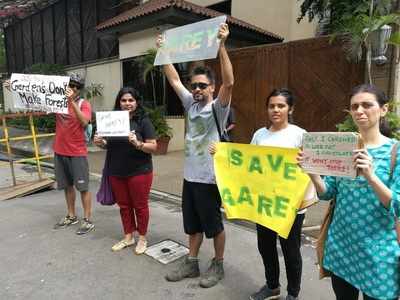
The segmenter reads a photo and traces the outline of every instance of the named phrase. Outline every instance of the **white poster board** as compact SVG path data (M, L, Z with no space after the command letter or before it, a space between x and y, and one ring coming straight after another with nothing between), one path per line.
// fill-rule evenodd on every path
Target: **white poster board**
M162 47L158 49L158 51L154 62L154 66L176 63L201 60L215 58L217 57L220 41L217 37L220 25L226 21L226 16L222 16L210 19L179 27L167 30L163 34L164 41Z
M130 128L129 113L128 111L107 111L105 112L96 112L96 117L97 135L105 137L108 136L128 136L130 132Z
M19 109L45 112L50 113L61 113L68 114L68 103L65 95L66 89L68 86L70 78L67 76L55 76L32 74L25 74L13 73L10 80L10 88L13 99L13 105L15 109Z
M359 138L358 134L349 132L311 132L303 134L303 142L304 162L302 166L306 173L346 177L356 177L356 171L353 166L353 150L359 148Z

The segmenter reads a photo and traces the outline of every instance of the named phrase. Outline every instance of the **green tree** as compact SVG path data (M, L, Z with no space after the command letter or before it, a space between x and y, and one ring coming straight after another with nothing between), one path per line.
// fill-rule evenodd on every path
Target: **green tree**
M400 15L391 13L392 9L399 8L398 0L354 0L350 1L346 0L302 0L301 11L298 22L307 16L310 22L315 19L322 22L328 10L330 19L328 27L334 38L340 35L348 58L355 61L359 61L363 55L365 49L366 59L369 82L372 83L371 68L371 42L375 34L385 25L389 25L400 24ZM394 137L400 138L400 134L398 130L400 127L400 119L396 112L396 99L391 102L390 111L386 117L389 127L392 129ZM338 131L355 131L356 127L349 114L344 121L337 125ZM388 42L396 47L397 64L399 62L400 34L398 30L392 34Z
M330 21L328 26L330 33L332 33L341 28L343 23L348 23L355 17L362 15L368 15L370 8L370 0L327 0L297 0L302 2L300 9L300 14L297 20L299 22L307 17L310 22L316 19L321 22L328 14ZM389 13L395 1L389 0L381 0L375 1L374 8L375 12L379 15L385 15Z
M400 14L391 14L390 12L395 3L393 0L354 0L350 1L344 0L304 0L301 6L301 13L298 19L299 22L307 15L310 21L317 17L320 22L325 15L326 10L330 12L330 31L333 35L333 39L339 35L342 40L344 49L348 58L357 62L362 58L364 48L366 51L366 59L369 82L372 83L371 68L371 41L376 33L385 25L400 24Z

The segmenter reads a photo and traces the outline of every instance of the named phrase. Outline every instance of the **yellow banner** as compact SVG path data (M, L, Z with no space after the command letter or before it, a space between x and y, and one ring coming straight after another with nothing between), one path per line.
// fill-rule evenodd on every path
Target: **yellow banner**
M298 149L259 146L233 143L217 143L217 153L213 156L217 183L227 217L237 219L245 219L257 223L277 232L280 236L287 238L301 203L304 198L309 181L309 177L297 166L296 159Z

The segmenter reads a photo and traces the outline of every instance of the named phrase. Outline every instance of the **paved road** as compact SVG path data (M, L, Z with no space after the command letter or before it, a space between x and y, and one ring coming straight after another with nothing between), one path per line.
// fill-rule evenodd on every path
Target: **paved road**
M85 236L77 236L74 232L76 227L56 231L52 229L53 224L66 213L63 192L53 190L17 199L0 202L0 299L58 299L152 299L157 300L176 299L181 300L214 299L231 300L248 299L248 295L258 289L263 283L263 269L256 247L256 235L252 230L226 222L227 240L225 262L226 278L216 287L206 290L199 287L197 279L184 280L178 283L168 283L162 277L176 262L166 266L145 255L135 256L130 248L117 253L111 253L110 248L122 235L118 209L114 207L102 207L96 204L94 210L95 231ZM180 208L175 204L152 200L151 205L151 219L148 238L151 245L167 238L186 244L186 238L182 231ZM326 300L334 300L328 280L318 281L314 250L305 239L303 247L304 270L301 299ZM212 254L212 243L206 241L201 252L201 270L205 269ZM283 269L281 279L284 291L286 284ZM98 186L97 181L91 184L92 191L96 191ZM284 265L281 260L282 270Z

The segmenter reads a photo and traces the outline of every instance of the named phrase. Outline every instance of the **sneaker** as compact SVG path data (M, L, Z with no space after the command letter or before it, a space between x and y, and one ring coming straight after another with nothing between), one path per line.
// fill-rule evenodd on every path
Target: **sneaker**
M187 256L184 261L181 263L177 269L173 270L166 275L165 278L168 281L174 282L179 281L185 278L192 278L199 277L200 275L198 259L189 259Z
M71 225L77 224L79 221L77 217L78 216L70 217L68 214L67 216L61 219L58 223L54 225L54 229L64 228Z
M125 240L122 240L117 243L111 247L112 251L119 251L134 244L135 243L134 239L133 239L129 241Z
M138 255L143 254L147 249L147 243L146 239L140 238L139 239L137 245L135 249L135 253Z
M285 300L298 300L299 298L288 294Z
M279 287L275 289L271 289L266 285L264 285L259 291L251 295L249 299L252 300L264 300L275 299L279 299L280 295L280 289Z
M215 286L224 276L223 262L221 259L220 261L213 258L210 265L208 269L203 275L200 281L200 286L204 288L209 288Z
M94 229L94 224L90 221L88 219L84 218L82 223L78 230L77 229L76 234L81 235L85 234L89 232Z

